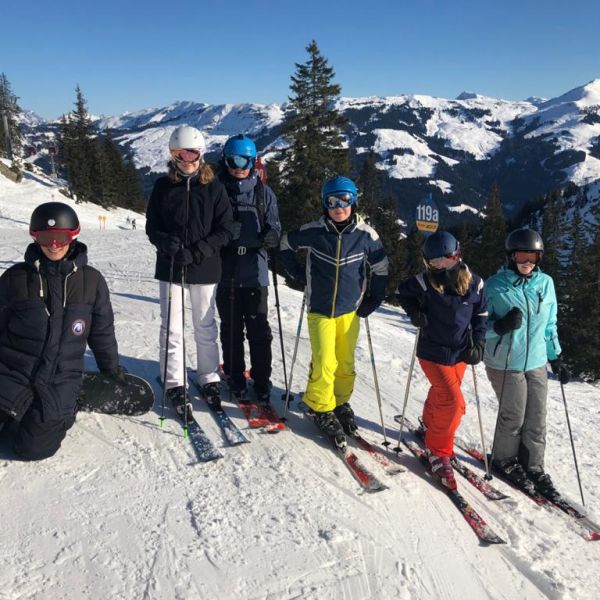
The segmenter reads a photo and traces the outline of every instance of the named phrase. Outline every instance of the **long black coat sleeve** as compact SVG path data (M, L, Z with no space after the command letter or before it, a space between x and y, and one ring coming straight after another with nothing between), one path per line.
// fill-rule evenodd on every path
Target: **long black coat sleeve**
M88 339L88 344L94 355L99 369L104 372L115 372L118 366L118 347L115 335L114 322L114 316L109 293L108 287L104 278L99 275L96 297L92 312L92 320L90 332Z

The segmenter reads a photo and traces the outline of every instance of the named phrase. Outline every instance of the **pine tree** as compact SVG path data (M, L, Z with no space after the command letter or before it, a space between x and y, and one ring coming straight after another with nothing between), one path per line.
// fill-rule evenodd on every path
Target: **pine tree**
M18 97L13 94L11 86L5 73L0 73L0 156L7 158L9 157L7 150L10 141L10 147L15 157L19 157L21 152L22 144L22 134L18 125L19 116L22 111L18 104ZM9 134L8 139L4 126L4 118L5 116Z
M120 205L138 212L144 212L145 208L145 203L144 199L142 182L134 162L133 154L129 150L124 166L124 195L125 203Z
M402 229L399 220L395 198L391 195L379 202L378 210L372 224L380 238L385 249L389 262L389 277L386 292L386 300L395 303L395 293L399 282L403 279L405 274L406 252L406 246L403 242L402 237Z
M554 278L559 278L560 272L560 256L562 241L560 221L561 210L564 204L560 192L555 192L548 195L543 209L542 226L541 234L544 241L544 258L543 267L544 271ZM576 218L580 216L578 210L575 210ZM578 219L577 226L581 225Z
M297 64L290 88L293 94L289 99L289 108L284 123L284 132L290 143L289 149L284 153L283 188L280 199L281 218L285 228L290 229L321 215L320 190L326 179L337 174L348 174L350 167L348 150L342 147L342 129L347 122L333 106L341 91L340 86L333 83L334 71L313 40L306 48L309 57L306 63Z
M97 196L99 187L98 181L94 182L95 173L93 159L99 153L93 142L93 133L86 107L86 103L81 90L77 85L75 109L61 120L60 143L60 155L65 168L71 192L76 195L78 202L85 201L99 201Z
M403 279L404 279L417 274L424 270L423 257L423 245L425 241L425 236L415 226L410 232L404 242L405 252L405 259L403 265Z
M383 178L383 173L376 168L376 154L371 150L367 155L363 163L358 180L358 186L361 191L359 208L361 213L369 223L372 223L375 214L379 207L379 203L382 199L384 183Z
M469 263L475 272L485 279L495 273L505 260L504 245L506 234L506 223L500 199L500 191L498 186L495 182L488 197L486 209L486 217L483 223L481 237L472 246L472 254Z

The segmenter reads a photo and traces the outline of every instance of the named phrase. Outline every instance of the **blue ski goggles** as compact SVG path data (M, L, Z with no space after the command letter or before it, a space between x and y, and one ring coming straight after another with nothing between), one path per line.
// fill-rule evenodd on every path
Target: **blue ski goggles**
M323 200L323 206L328 209L333 209L338 207L342 208L346 208L353 205L356 199L354 194L347 192L326 196Z
M234 169L239 169L246 170L251 169L254 163L254 158L252 157L237 155L225 156L225 163L229 168Z

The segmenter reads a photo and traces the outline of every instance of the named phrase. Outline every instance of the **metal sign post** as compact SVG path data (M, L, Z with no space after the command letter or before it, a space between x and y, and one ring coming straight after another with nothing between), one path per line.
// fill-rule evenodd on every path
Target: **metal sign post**
M439 226L439 211L437 206L430 193L427 198L421 201L416 208L416 227L426 235L436 232Z

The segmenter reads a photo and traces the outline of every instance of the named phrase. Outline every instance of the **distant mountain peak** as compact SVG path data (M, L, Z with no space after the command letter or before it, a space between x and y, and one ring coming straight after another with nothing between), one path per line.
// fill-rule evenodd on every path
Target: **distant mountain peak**
M476 99L482 97L478 94L473 92L465 91L461 92L456 98L456 100L467 100Z

